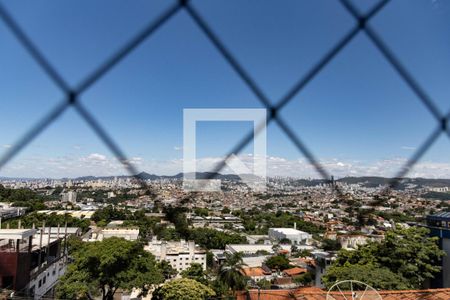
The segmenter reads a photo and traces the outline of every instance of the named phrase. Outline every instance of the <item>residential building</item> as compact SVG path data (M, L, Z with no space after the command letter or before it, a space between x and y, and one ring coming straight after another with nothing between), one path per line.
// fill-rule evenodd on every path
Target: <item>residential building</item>
M40 299L45 295L51 293L57 282L60 276L64 274L68 263L67 254L63 241L70 235L78 232L78 228L69 228L51 227L53 228L27 229L0 229L0 290L3 289L13 291L15 296L25 297L35 299Z
M206 269L206 251L195 245L195 241L190 241L186 242L185 240L177 241L161 241L154 239L143 248L148 251L154 255L158 261L166 260L170 263L173 268L177 270L178 273L190 267L192 263L197 263L201 265L205 271Z
M325 287L322 281L323 274L324 276L326 272L326 271L330 266L333 260L334 261L336 256L328 252L320 251L316 251L312 253L312 254L316 262L315 264L316 268L315 273L315 286L320 287L318 288L323 288Z

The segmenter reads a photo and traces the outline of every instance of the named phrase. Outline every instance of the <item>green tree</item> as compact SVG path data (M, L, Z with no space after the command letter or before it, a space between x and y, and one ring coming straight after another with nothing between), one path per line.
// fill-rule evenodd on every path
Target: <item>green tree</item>
M438 248L437 239L428 237L429 230L422 227L411 227L407 229L402 228L386 232L383 242L370 242L354 251L341 250L338 254L337 258L328 271L333 272L343 273L341 267L352 268L356 265L369 265L380 268L385 268L405 279L408 287L417 289L422 287L425 280L433 278L436 273L440 271L440 259L445 253ZM344 272L350 272L348 269ZM337 272L333 270L337 268Z
M208 216L209 214L209 210L206 208L194 208L194 213L198 216Z
M65 275L61 278L57 288L57 297L69 299L93 299L99 296L104 300L112 300L116 291L118 288L129 291L133 288L140 288L145 292L153 285L163 282L164 278L161 272L158 268L154 256L148 252L143 250L142 244L115 237L98 242L84 243L73 253L74 261L69 267Z
M58 215L55 212L50 214L40 214L36 212L32 212L24 216L8 221L10 228L17 228L19 219L25 228L31 228L33 225L40 226L45 222L45 226L57 227L59 225L62 234L64 231L64 226L67 222L67 227L79 227L85 233L88 229L91 222L87 219L79 219L71 216L70 214Z
M220 266L218 274L218 280L224 284L230 289L234 292L238 290L244 289L247 283L248 279L243 273L243 269L245 265L243 261L243 257L242 253L238 252L232 254L228 252L225 252L225 262Z
M271 283L270 281L263 278L263 279L260 280L256 283L259 288L264 289L270 289L271 287Z
M341 249L342 248L340 242L336 240L328 239L324 239L322 242L322 246L325 251L337 251Z
M192 263L189 268L186 269L181 272L181 276L184 278L192 279L204 284L208 285L208 281L202 265L198 263Z
M329 288L336 282L344 280L355 280L363 282L377 289L390 290L398 290L410 288L410 285L406 279L400 275L393 272L387 268L371 264L361 265L358 264L354 265L348 263L343 266L335 266L330 268L322 279L326 287Z
M33 191L29 189L14 189L6 188L2 185L0 185L0 202L6 202L11 203L12 206L17 207L27 207L29 211L33 211L46 209L46 205L43 202L47 200L51 200L50 197L40 195Z
M95 211L91 218L92 221L98 222L102 220L107 223L108 223L113 220L126 220L135 219L132 212L131 211L127 209L117 208L115 206L109 205L106 207Z
M181 279L177 279L167 282L161 287L156 290L153 294L152 300L200 300L207 299L216 295L212 289L205 285L192 279L184 278Z
M280 244L291 244L291 240L287 238L284 238L280 240Z
M275 269L281 271L282 271L291 267L289 263L289 261L286 256L282 255L274 255L276 256L269 257L265 262L266 266L270 268L271 269Z
M297 251L295 254L296 257L301 257L303 258L308 257L312 257L312 255L311 251L305 249L303 250Z
M176 276L177 274L177 272L168 261L164 260L162 260L162 261L158 263L159 268L161 271L165 279L170 279Z
M246 238L238 234L231 233L227 233L210 228L195 228L190 230L189 239L194 241L201 246L207 249L224 249L227 244L241 244L246 242Z
M301 275L300 275L294 278L294 282L300 284L304 286L308 285L312 283L314 279L313 275L309 272L306 273Z

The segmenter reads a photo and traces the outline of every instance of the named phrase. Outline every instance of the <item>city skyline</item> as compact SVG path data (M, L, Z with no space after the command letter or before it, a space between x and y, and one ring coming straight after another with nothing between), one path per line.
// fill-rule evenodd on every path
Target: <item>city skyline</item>
M58 157L45 161L44 165L38 165L44 161L25 160L18 164L11 164L11 167L6 166L0 176L6 178L30 178L43 179L48 178L52 179L71 178L90 176L102 177L107 176L129 176L123 166L114 156L97 153L92 153L87 156L79 157ZM363 177L370 176L392 178L396 176L398 172L407 162L407 158L393 158L375 162L370 165L360 161L345 161L336 159L320 160L319 163L332 175L337 179L345 177ZM279 157L267 157L267 176L306 179L322 179L314 167L304 159L290 160ZM138 171L161 176L172 176L183 173L183 159L176 159L168 161L147 161L140 157L131 157L128 161L134 165ZM404 177L411 178L450 179L450 164L430 161L424 161L415 165ZM225 157L198 158L197 163L198 172L211 172ZM251 170L253 159L251 154L238 156ZM220 173L225 174L237 174L226 166Z

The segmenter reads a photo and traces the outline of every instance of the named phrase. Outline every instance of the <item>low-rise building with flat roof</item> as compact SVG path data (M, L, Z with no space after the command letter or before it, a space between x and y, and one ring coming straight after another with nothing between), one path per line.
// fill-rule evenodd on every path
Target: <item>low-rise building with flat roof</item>
M90 237L85 239L87 241L92 242L97 241L101 241L104 239L114 237L121 238L132 241L136 241L139 237L139 229L137 228L126 228L116 227L113 227L109 228L105 228L97 231L91 232Z
M269 228L269 237L276 240L281 241L285 239L289 240L293 245L299 244L306 243L306 241L312 238L312 235L306 232L298 230L294 228Z

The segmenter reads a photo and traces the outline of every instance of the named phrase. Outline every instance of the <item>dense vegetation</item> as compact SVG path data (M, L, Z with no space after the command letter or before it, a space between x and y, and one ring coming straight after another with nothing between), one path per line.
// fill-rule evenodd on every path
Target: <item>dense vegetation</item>
M92 299L100 297L104 300L113 300L116 292L119 288L125 291L130 291L134 288L141 288L144 294L153 286L163 282L164 278L162 271L157 264L153 255L143 249L143 246L139 243L113 237L102 241L83 243L79 243L76 249L72 254L74 258L74 262L70 264L66 273L60 280L57 287L57 297L64 299Z
M440 271L440 260L444 253L437 245L437 239L428 237L428 229L421 227L413 227L406 229L399 229L388 231L385 236L385 239L381 242L370 242L354 251L341 250L338 254L337 258L323 278L325 284L328 288L336 281L347 279L359 280L367 283L378 289L417 289L421 288L426 280L433 278L436 273Z
M313 234L324 233L324 228L318 226L312 223L304 221L301 217L287 212L279 211L275 213L254 209L247 211L236 211L232 213L243 218L243 225L247 233L254 234L267 234L269 227L294 227L294 222L296 225L298 230L301 230Z
M29 189L12 189L6 188L2 185L0 185L0 202L5 202L12 203L12 206L19 207L27 207L31 211L41 210L46 209L44 202L49 199L44 196L40 195L33 191Z
M33 224L37 227L43 226L44 222L46 227L55 227L59 226L64 227L66 223L68 227L79 227L85 233L88 229L91 222L87 219L81 219L73 217L68 214L60 215L55 214L57 213L45 214L41 214L36 212L32 212L22 217L8 220L2 223L2 227L5 228L8 226L11 228L18 228L19 223L19 219L23 228L32 228Z
M235 233L227 233L210 228L195 228L190 230L189 231L189 239L194 240L198 244L203 247L207 249L224 249L226 244L241 244L247 242L245 237Z
M171 240L178 240L182 238L188 240L193 240L201 246L207 249L224 249L226 244L237 244L246 242L245 237L235 233L228 233L209 228L195 228L191 229L185 215L186 209L178 207L174 208L169 206L165 210L167 219L176 226L172 228L165 225L161 224L159 218L151 217L146 216L144 210L139 210L134 213L127 209L117 208L112 206L108 206L96 211L91 219L96 222L100 226L104 226L111 221L116 220L124 220L123 227L137 226L140 230L140 235L143 239L147 239L152 235L156 235L158 239Z
M291 268L289 260L285 255L279 254L280 255L275 255L268 258L267 258L265 262L264 262L266 266L273 270L281 271Z
M186 278L181 278L170 281L166 283L156 290L153 294L152 300L198 300L209 299L216 295L213 289L195 280Z

